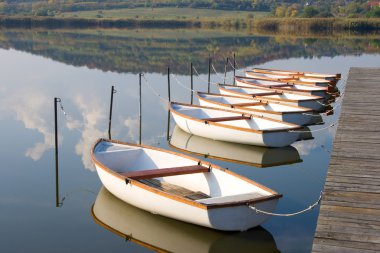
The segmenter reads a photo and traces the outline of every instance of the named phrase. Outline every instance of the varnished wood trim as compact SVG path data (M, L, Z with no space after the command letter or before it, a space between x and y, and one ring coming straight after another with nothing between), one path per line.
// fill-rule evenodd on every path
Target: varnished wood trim
M226 121L243 120L250 120L251 118L247 116L241 115L243 116L237 116L225 117L209 118L202 118L203 121L210 122L222 122Z
M284 94L281 92L275 92L277 91L273 92L259 93L248 94L255 97L257 96L258 97L264 96L279 95Z
M243 107L258 106L264 106L268 104L269 103L259 102L253 102L249 103L235 103L230 105L234 107L236 106Z
M202 173L209 172L209 169L205 167L198 165L193 165L191 166L174 167L168 168L164 168L149 170L134 171L128 172L120 173L121 175L134 180L149 178L163 177L179 175L198 173Z

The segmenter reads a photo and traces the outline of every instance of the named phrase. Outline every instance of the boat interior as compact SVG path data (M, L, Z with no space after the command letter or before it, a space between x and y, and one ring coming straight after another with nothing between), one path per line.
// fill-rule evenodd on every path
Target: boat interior
M204 99L228 105L243 107L244 107L248 109L250 108L262 110L267 110L281 112L290 112L303 111L307 111L310 109L281 104L264 102L260 102L260 100L253 100L249 98L245 98L233 97L213 95L200 94L200 97L204 98Z
M203 120L207 121L218 122L223 122L224 125L232 126L250 129L257 130L273 130L288 129L292 124L288 123L280 122L264 118L256 117L251 117L243 115L233 112L227 112L222 110L210 109L198 107L189 106L173 104L173 109L181 113L194 118Z
M227 201L242 201L242 199L249 200L273 195L273 193L267 191L256 185L224 172L201 165L197 161L188 159L184 157L156 150L139 147L114 144L109 150L105 147L97 147L94 151L97 160L112 170L126 177L140 182L153 188L179 196L207 204L223 203ZM183 165L178 168L178 164Z

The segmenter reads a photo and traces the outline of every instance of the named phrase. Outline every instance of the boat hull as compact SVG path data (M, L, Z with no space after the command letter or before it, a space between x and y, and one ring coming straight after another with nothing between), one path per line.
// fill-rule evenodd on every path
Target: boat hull
M126 181L118 177L96 165L96 169L99 177L105 188L115 196L123 201L139 208L150 212L156 214L186 222L214 229L226 231L244 231L257 226L266 221L271 216L263 214L259 214L253 211L247 205L243 205L219 208L207 209L201 208L181 202L173 198L166 197L146 189L135 182L126 184ZM259 209L264 210L273 211L277 205L278 199L274 199L254 204Z
M299 132L295 131L261 132L237 131L234 129L222 127L214 124L206 124L202 122L183 117L174 113L172 113L174 119L178 126L183 130L188 133L197 135L203 137L210 138L216 140L239 143L244 144L255 145L267 147L284 147L289 145L297 140L299 136Z

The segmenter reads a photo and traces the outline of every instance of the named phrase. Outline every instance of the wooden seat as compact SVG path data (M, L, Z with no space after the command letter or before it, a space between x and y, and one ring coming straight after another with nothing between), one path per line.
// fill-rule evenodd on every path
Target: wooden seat
M253 102L251 103L239 103L231 104L231 106L239 106L243 107L248 106L254 106L265 105L268 103L260 102Z
M241 115L243 116L237 116L225 117L209 118L204 118L201 120L212 122L230 121L237 120L247 120L251 118L249 116L245 116Z
M276 92L267 92L265 93L254 93L249 95L256 96L263 96L274 95L278 95L282 93Z
M209 168L199 165L192 165L190 166L174 167L149 170L145 170L119 173L122 175L128 178L137 180L138 179L151 178L162 177L180 175L188 174L199 173L209 172Z

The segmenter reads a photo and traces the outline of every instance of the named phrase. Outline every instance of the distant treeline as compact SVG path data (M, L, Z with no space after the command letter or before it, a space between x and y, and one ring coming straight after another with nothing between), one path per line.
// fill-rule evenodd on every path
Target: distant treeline
M273 16L280 17L376 17L380 17L380 6L379 1L357 0L260 0L116 0L106 0L102 1L86 0L8 0L4 1L0 1L0 14L11 15L53 16L67 12L119 9L128 8L163 8L167 7L186 8L196 8L211 9L232 10L259 11L272 12Z
M376 19L354 18L351 19L347 18L340 19L334 18L311 18L307 19L297 18L266 18L255 21L255 29L260 32L261 31L268 31L282 33L323 33L337 31L348 31L360 33L376 32L380 32L380 19Z
M58 30L36 29L0 29L0 48L19 50L42 56L74 66L85 66L98 69L123 73L166 73L167 66L171 66L171 73L190 75L190 61L200 74L206 74L208 70L208 56L212 57L213 65L217 71L222 73L226 67L228 71L232 70L232 65L226 63L226 57L231 57L235 54L237 61L237 68L264 63L269 61L299 57L332 57L340 55L353 55L365 53L379 54L380 50L380 40L375 36L337 36L298 37L281 36L262 36L248 35L244 33L219 31L183 29L176 31L169 29L156 29L147 31L143 29L113 30L100 29L78 30L62 29Z
M201 27L201 23L198 21L165 20L121 19L96 19L74 18L65 18L43 17L20 17L4 16L0 16L0 27L11 28L39 28L37 27L46 28L133 28L137 27L154 28L182 28Z
M74 18L35 17L20 17L0 16L0 27L11 28L107 28L200 28L227 28L255 30L261 32L269 31L282 33L301 32L319 33L323 32L340 31L349 31L363 33L380 31L380 19L351 19L345 18L341 19L333 18L311 18L307 19L295 18L264 18L255 20L247 19L243 19L216 21L202 21L202 19L186 20L171 20L129 19L96 19Z

